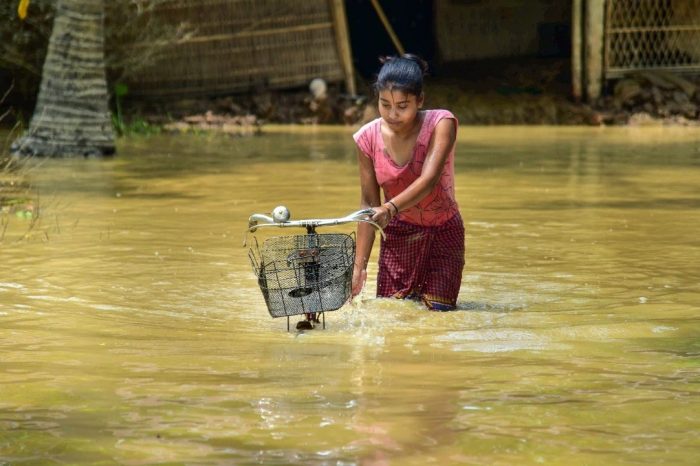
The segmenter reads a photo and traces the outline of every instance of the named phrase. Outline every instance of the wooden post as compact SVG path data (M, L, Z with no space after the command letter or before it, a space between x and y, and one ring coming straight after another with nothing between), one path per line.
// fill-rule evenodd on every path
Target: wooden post
M582 4L583 0L572 0L572 48L571 52L572 60L572 96L577 103L582 100L582 91L583 87L582 80L582 57L583 53L582 32L582 23L583 19L582 14Z
M601 95L603 72L603 59L605 4L605 0L586 0L585 43L585 82L587 98L590 102L596 99Z
M336 47L345 78L346 90L349 94L354 96L357 93L354 75L354 69L352 59L352 52L344 3L344 0L331 0L330 4L331 12L335 34Z

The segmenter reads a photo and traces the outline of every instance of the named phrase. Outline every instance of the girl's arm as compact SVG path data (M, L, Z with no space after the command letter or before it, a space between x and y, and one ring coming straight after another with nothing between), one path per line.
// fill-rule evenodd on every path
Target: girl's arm
M366 268L371 252L375 237L374 227L365 223L359 223L357 231L356 250L353 274L352 292L352 296L356 296L361 290L366 278ZM361 152L358 147L357 155L360 174L361 193L360 208L377 208L380 204L380 199L379 186L375 176L373 164L370 158Z
M407 209L415 205L425 198L433 189L440 180L444 166L455 143L456 137L455 121L450 118L446 118L437 123L432 136L422 170L421 175L401 193L392 199L391 201L399 211ZM384 218L380 215L384 212L377 212L373 218L376 221ZM394 216L399 212L391 212Z

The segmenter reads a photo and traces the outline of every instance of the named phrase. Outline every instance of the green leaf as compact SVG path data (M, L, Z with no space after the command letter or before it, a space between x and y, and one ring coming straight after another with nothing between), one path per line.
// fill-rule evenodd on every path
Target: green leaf
M128 92L128 87L126 84L122 83L116 83L114 87L115 94L117 97L121 97L125 96Z

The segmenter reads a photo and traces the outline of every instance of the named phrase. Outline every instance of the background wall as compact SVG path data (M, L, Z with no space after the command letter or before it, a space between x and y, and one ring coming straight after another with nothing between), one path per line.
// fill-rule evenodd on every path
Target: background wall
M445 62L503 57L522 56L562 57L570 56L571 42L571 1L565 0L435 0L435 28L439 58Z

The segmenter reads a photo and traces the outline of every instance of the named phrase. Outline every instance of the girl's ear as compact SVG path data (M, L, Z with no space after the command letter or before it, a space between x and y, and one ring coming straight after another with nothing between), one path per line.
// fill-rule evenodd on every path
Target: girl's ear
M424 101L424 97L425 97L423 92L422 91L419 97L418 95L417 101L417 105L418 109L421 109L423 105Z

